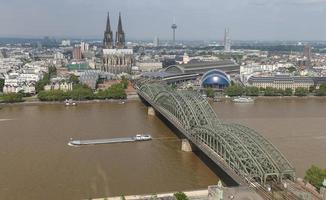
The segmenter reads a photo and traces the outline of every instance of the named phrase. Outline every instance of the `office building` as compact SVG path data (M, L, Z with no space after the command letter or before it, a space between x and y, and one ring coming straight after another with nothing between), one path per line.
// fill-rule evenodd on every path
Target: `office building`
M224 40L224 49L226 52L230 52L231 48L231 42L230 33L228 28L225 29Z

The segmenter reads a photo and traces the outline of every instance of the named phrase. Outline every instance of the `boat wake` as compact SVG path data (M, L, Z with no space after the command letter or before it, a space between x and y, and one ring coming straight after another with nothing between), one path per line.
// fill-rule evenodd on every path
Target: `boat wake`
M73 147L81 147L79 145L75 145L70 142L68 142L67 145Z
M322 136L315 137L315 139L326 139L326 135L322 135Z

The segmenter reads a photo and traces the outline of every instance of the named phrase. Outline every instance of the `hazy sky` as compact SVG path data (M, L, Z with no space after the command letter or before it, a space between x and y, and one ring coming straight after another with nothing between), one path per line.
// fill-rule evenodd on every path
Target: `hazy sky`
M0 0L0 36L34 36L83 37L87 38L92 37L102 38L105 25L107 12L110 12L112 29L116 30L118 14L121 10L123 23L127 39L151 39L156 35L163 39L170 39L172 34L170 29L174 16L178 26L177 33L177 39L206 39L223 40L224 27L229 27L232 39L251 40L326 40L326 0Z

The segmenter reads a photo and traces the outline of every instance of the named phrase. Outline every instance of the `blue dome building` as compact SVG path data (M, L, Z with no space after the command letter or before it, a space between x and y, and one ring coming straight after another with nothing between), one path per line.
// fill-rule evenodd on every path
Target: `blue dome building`
M201 81L201 86L204 87L208 87L222 89L229 86L231 82L231 81L227 74L220 70L214 69L207 72L202 76Z

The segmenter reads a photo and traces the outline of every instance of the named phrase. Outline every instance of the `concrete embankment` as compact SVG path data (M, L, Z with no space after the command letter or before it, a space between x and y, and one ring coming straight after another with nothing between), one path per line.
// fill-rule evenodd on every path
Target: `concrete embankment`
M164 198L173 197L173 194L176 192L171 192L169 193L164 193L152 195L136 195L124 196L124 197L126 200L130 200L147 199L150 199L154 197L154 196L157 198ZM206 188L205 190L201 190L189 191L184 192L187 196L188 198L193 199L207 199L208 194L208 190ZM91 200L120 200L123 198L120 196L116 196L118 197L109 197L97 198Z

